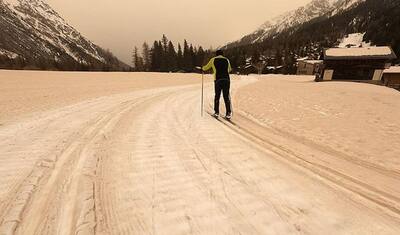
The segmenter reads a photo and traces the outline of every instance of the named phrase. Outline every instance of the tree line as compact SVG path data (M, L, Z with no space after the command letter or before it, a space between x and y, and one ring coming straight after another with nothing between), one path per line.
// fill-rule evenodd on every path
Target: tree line
M176 47L175 44L165 36L164 34L160 40L155 40L151 47L147 42L143 43L141 51L135 46L132 53L132 71L155 72L193 72L197 66L202 66L211 57L212 51L211 49L205 51L202 46L197 47L190 44L185 39L182 46L179 42Z
M78 61L66 54L61 54L60 51L61 56L57 58L50 55L42 54L22 55L24 56L19 55L14 58L10 58L6 55L0 55L0 69L25 70L38 70L61 71L102 71L106 72L111 71L130 71L130 66L129 66L122 62L109 51L99 49L99 52L104 61L100 61L94 58L88 57L85 58L85 62L82 63L83 59Z

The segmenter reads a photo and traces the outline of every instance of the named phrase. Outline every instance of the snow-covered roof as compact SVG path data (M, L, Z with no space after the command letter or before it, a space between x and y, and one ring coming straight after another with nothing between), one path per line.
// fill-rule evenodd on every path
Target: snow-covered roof
M383 73L399 73L400 75L400 66L392 66L389 68L384 70Z
M299 60L299 62L303 62L309 64L320 64L324 62L321 60Z
M389 47L384 46L382 47L375 47L353 48L334 48L328 49L324 51L324 59L327 60L353 59L395 59L397 58L395 54L391 48Z

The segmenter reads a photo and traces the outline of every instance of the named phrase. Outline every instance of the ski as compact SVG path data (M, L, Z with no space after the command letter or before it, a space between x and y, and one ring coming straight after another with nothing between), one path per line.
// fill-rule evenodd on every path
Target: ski
M219 116L215 116L215 115L208 112L207 112L211 117L216 119L219 120Z
M226 125L228 125L237 126L237 124L231 119L233 118L219 117L220 116L216 117L210 112L207 112L211 117Z

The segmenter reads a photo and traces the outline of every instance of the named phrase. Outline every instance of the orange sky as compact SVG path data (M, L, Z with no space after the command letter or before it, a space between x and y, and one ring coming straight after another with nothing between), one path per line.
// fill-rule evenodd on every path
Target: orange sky
M79 30L82 34L101 46L109 49L123 61L130 62L130 54L133 46L141 46L144 40L150 43L160 38L164 32L173 42L181 41L185 38L194 44L202 45L206 47L216 47L239 38L243 35L253 31L268 19L303 5L311 0L204 0L198 1L190 0L62 0L45 0L73 26Z

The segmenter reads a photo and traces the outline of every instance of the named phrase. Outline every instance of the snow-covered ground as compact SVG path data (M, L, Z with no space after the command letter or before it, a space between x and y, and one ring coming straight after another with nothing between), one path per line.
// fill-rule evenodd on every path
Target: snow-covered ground
M340 42L338 46L339 48L354 47L370 47L371 45L372 44L368 42L364 42L363 38L364 38L365 33L354 33L352 34L346 35L345 37L339 40L339 42Z
M348 83L313 83L311 77L283 76L255 76L233 77L234 111L234 122L218 121L208 115L200 116L200 74L112 73L75 73L0 71L0 234L218 234L399 234L400 230L399 143L400 112L399 93L385 87ZM211 112L213 89L212 76L206 76L206 111Z
M365 84L340 82L326 83L313 83L313 77L303 76L263 76L258 82L240 90L237 100L239 110L262 124L293 137L334 151L347 156L371 163L384 168L400 170L400 148L396 147L400 142L400 95L398 91L384 87Z
M73 104L83 100L93 99L103 96L129 92L148 88L191 84L199 81L198 75L176 74L138 73L102 73L68 72L64 73L58 72L7 71L6 70L0 70L0 111L0 125L11 122L15 122L18 118L35 114L39 112Z

